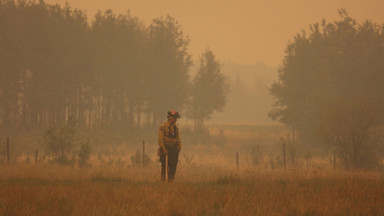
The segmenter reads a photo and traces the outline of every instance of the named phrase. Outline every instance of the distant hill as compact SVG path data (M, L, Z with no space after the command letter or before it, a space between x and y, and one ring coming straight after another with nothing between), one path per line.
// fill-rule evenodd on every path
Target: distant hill
M264 64L260 63L252 65L242 65L231 63L223 63L221 69L222 73L228 77L230 85L230 92L228 96L227 105L222 113L215 113L209 122L233 123L240 124L274 124L277 123L273 121L268 117L268 113L271 109L271 106L273 102L273 99L268 90L273 81L277 80L277 68L270 67Z

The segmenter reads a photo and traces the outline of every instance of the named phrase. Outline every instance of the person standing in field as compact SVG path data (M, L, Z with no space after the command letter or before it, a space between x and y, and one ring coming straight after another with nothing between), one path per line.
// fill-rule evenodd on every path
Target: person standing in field
M176 125L177 119L181 117L178 112L174 111L168 111L167 120L166 122L160 125L158 132L158 139L159 149L158 153L160 157L161 167L161 180L164 181L166 180L166 170L169 170L167 174L168 178L168 182L172 182L175 176L178 160L179 152L181 151L182 145L180 138L178 127ZM168 168L166 169L166 163L168 164Z

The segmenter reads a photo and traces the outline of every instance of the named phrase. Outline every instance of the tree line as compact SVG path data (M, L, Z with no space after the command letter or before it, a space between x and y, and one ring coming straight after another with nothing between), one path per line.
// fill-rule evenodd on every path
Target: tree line
M291 129L294 142L300 143L308 149L325 149L339 159L345 167L354 168L362 168L377 167L384 152L383 140L384 104L384 26L368 20L360 24L348 15L346 10L340 9L340 20L333 22L322 21L311 26L309 33L304 31L300 33L287 45L285 57L279 71L279 79L271 86L270 91L275 99L274 109L269 113L272 118L288 125Z
M228 87L220 72L220 66L212 51L208 49L201 56L201 68L205 68L208 64L218 64L213 68L201 69L198 73L209 72L202 77L214 74L219 83L214 91L224 92L213 108L207 106L203 117L186 108L198 106L193 93L201 94L196 89L205 87L196 82L192 82L189 72L193 63L187 49L191 40L185 35L176 19L170 16L156 18L147 26L128 12L124 14L115 14L110 10L97 13L91 23L88 22L86 15L83 11L71 8L67 3L64 7L46 4L43 0L38 2L28 1L0 0L0 125L7 130L12 129L21 129L45 128L68 121L72 117L81 126L87 128L104 128L121 129L157 126L165 117L167 110L184 110L192 118L199 122L210 117L213 110L220 110L225 104L225 97Z

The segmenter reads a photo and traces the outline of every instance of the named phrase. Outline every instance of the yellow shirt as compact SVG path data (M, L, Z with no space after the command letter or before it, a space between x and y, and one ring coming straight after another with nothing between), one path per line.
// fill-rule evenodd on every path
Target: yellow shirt
M181 150L182 145L179 134L179 131L176 125L177 124L172 125L171 126L167 120L166 122L161 125L160 126L158 132L158 140L159 146L160 148L167 147L172 147L176 145L179 150Z

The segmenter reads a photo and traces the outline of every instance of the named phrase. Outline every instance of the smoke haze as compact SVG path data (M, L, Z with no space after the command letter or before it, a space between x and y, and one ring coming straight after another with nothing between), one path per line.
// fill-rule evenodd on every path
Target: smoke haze
M132 15L138 17L148 25L155 17L170 15L179 21L185 34L189 36L191 40L190 51L196 61L200 54L209 46L223 62L230 61L240 64L254 64L262 61L269 66L276 67L281 63L287 42L292 39L294 35L304 29L308 29L309 25L320 21L324 18L328 21L333 21L339 17L337 9L345 8L358 22L369 19L380 23L384 22L384 15L382 11L384 2L380 0L368 0L363 2L355 0L335 0L313 1L293 0L289 1L281 0L268 1L264 0L242 0L238 1L222 0L212 0L208 1L198 0L193 1L165 0L161 1L151 0L133 0L127 1L121 0L97 1L77 0L47 0L46 2L51 4L56 3L63 5L67 1L71 7L86 11L90 21L98 10L104 11L110 9L117 14L125 13L129 10Z

